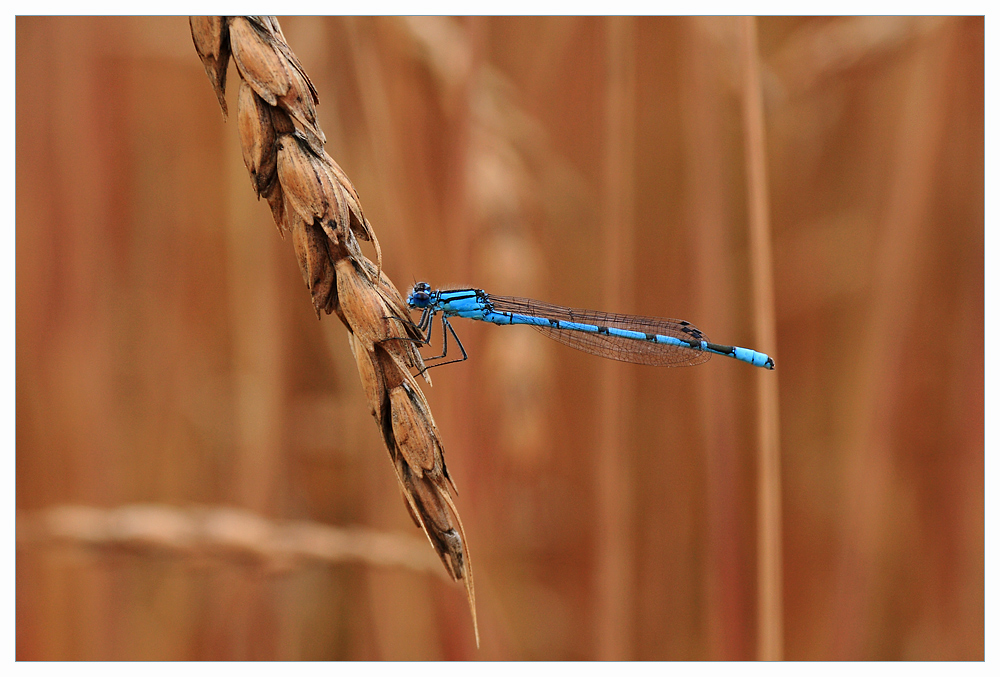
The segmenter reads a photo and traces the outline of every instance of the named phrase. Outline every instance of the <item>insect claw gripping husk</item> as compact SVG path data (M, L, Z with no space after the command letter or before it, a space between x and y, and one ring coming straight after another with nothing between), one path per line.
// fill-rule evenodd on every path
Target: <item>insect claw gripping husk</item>
M471 561L464 529L451 493L457 491L445 465L443 446L427 402L412 372L420 373L430 383L417 347L423 335L413 322L401 294L382 271L381 250L370 223L363 214L358 194L346 174L324 149L325 137L316 120L317 92L286 41L275 17L190 17L190 25L195 46L226 116L226 73L231 54L241 77L237 117L243 157L255 195L266 198L280 233L288 231L302 275L317 315L336 313L349 330L348 339L358 367L362 385L386 447L408 511L429 540L453 580L464 580L478 647L479 641ZM371 241L377 255L374 263L363 255L357 239Z

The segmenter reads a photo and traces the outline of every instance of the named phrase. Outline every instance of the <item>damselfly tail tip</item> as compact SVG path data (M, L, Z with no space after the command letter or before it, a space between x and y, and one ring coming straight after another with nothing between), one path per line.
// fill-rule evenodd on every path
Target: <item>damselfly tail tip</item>
M774 358L768 357L763 366L767 369L770 370L774 370L775 368L775 363L773 359Z

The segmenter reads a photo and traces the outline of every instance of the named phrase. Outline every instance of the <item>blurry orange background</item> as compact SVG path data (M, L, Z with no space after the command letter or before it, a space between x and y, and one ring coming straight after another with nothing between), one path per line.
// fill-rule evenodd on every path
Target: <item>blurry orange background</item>
M471 360L435 370L427 393L443 438L474 562L482 648L476 651L462 587L406 566L239 557L80 537L30 537L27 526L56 507L240 508L280 525L290 520L375 530L403 543L420 535L408 516L360 386L343 327L334 315L317 322L289 242L279 238L265 202L256 202L241 157L233 114L226 125L190 37L187 18L20 18L16 18L17 375L17 658L22 659L753 659L757 654L757 370L723 357L687 370L625 366L613 464L626 480L615 515L602 514L602 363L523 328L455 321ZM762 18L757 23L765 118L778 344L759 345L753 331L738 22L735 18L635 18L612 50L606 18L292 18L279 21L318 92L328 151L351 177L381 243L385 270L401 290L419 280L582 307L687 319L717 342L749 346L775 356L781 404L784 654L789 659L984 659L984 23L982 18ZM608 262L607 224L618 228L626 264ZM635 77L624 90L609 86L611 59ZM600 599L610 599L623 621L610 628ZM238 75L230 67L229 109L234 114ZM621 307L607 308L606 291L622 287ZM618 152L608 141L612 127L628 141ZM607 574L608 548L620 573Z

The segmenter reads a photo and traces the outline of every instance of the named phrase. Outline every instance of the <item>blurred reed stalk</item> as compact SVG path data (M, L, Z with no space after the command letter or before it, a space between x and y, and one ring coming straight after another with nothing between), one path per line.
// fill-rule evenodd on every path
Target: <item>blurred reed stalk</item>
M359 562L372 566L405 568L424 573L443 575L436 561L418 538L401 534L390 534L363 528L338 528L307 521L270 520L250 511L231 508L183 508L154 504L131 504L109 509L78 505L60 505L42 510L18 512L16 526L17 545L50 546L63 545L113 550L120 549L192 558L208 557L255 561L272 570L289 570L310 562L338 563Z
M682 116L681 137L684 149L686 234L694 254L692 297L697 301L693 315L720 335L735 336L738 298L733 292L743 281L738 269L733 223L738 208L729 176L733 152L723 140L733 96L729 87L737 57L735 42L723 52L711 31L728 28L731 35L737 35L735 22L726 28L714 16L686 19L681 89L679 93ZM710 368L697 373L699 422L704 435L705 507L704 592L705 655L717 660L740 660L752 655L751 641L755 634L746 621L752 592L747 590L746 561L750 537L741 526L746 487L742 480L743 432L740 422L742 375L737 370Z
M871 294L863 339L855 347L857 364L866 366L856 374L852 391L856 393L850 413L851 428L846 447L846 484L853 492L844 521L836 592L838 631L834 647L835 659L866 658L875 611L875 598L885 545L893 529L892 512L893 496L903 491L904 478L892 451L898 431L893 427L908 371L897 338L927 322L920 310L918 290L925 261L929 258L933 240L931 234L934 186L939 160L947 140L949 86L956 39L956 20L949 20L937 31L923 34L909 62L893 143L892 167L872 271Z
M767 174L763 97L761 86L756 17L744 17L740 20L743 75L743 113L748 197L750 261L754 310L754 344L775 355L776 340L772 251ZM771 373L757 373L759 418L758 493L757 531L758 535L758 623L757 656L759 660L781 660L783 655L783 631L781 482L778 407L778 383Z
M596 467L599 529L596 571L597 585L597 659L602 660L627 660L631 658L634 633L631 621L635 615L633 569L633 469L629 420L632 412L633 381L631 368L615 360L602 360L600 409ZM602 291L605 307L622 309L633 292L634 230L634 177L635 91L636 87L634 18L629 17L609 17L606 21L606 69L603 201L604 206Z
M444 462L443 447L428 404L411 371L421 373L429 384L418 348L423 339L399 292L381 269L381 251L373 230L362 211L359 196L343 170L324 150L325 136L317 121L318 94L286 40L275 16L191 17L190 26L196 48L226 116L225 85L230 54L234 58L240 78L237 119L243 156L255 194L266 199L281 235L289 231L299 266L318 315L336 313L348 330L348 338L371 409L386 446L409 513L428 538L453 580L464 580L478 646L479 642L471 562L462 523L450 492L456 490ZM358 238L373 243L377 262L372 262L362 253Z

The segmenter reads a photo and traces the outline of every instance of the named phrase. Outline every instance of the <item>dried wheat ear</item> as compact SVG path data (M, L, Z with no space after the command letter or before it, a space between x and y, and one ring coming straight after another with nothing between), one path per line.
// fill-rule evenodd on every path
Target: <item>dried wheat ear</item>
M348 339L358 366L361 382L390 457L407 508L415 523L423 530L452 578L464 580L478 647L479 640L472 569L465 532L451 493L456 489L445 464L443 446L429 406L412 372L420 373L429 382L418 347L423 336L410 317L402 296L381 269L381 252L374 231L362 211L360 199L349 178L324 149L325 136L316 119L317 91L284 37L275 16L189 18L194 45L220 102L224 118L228 115L225 90L230 55L235 62L240 79L237 119L243 156L255 194L266 199L280 233L289 232L299 266L317 312L336 313L348 330ZM373 243L377 262L370 261L361 251L358 238Z

